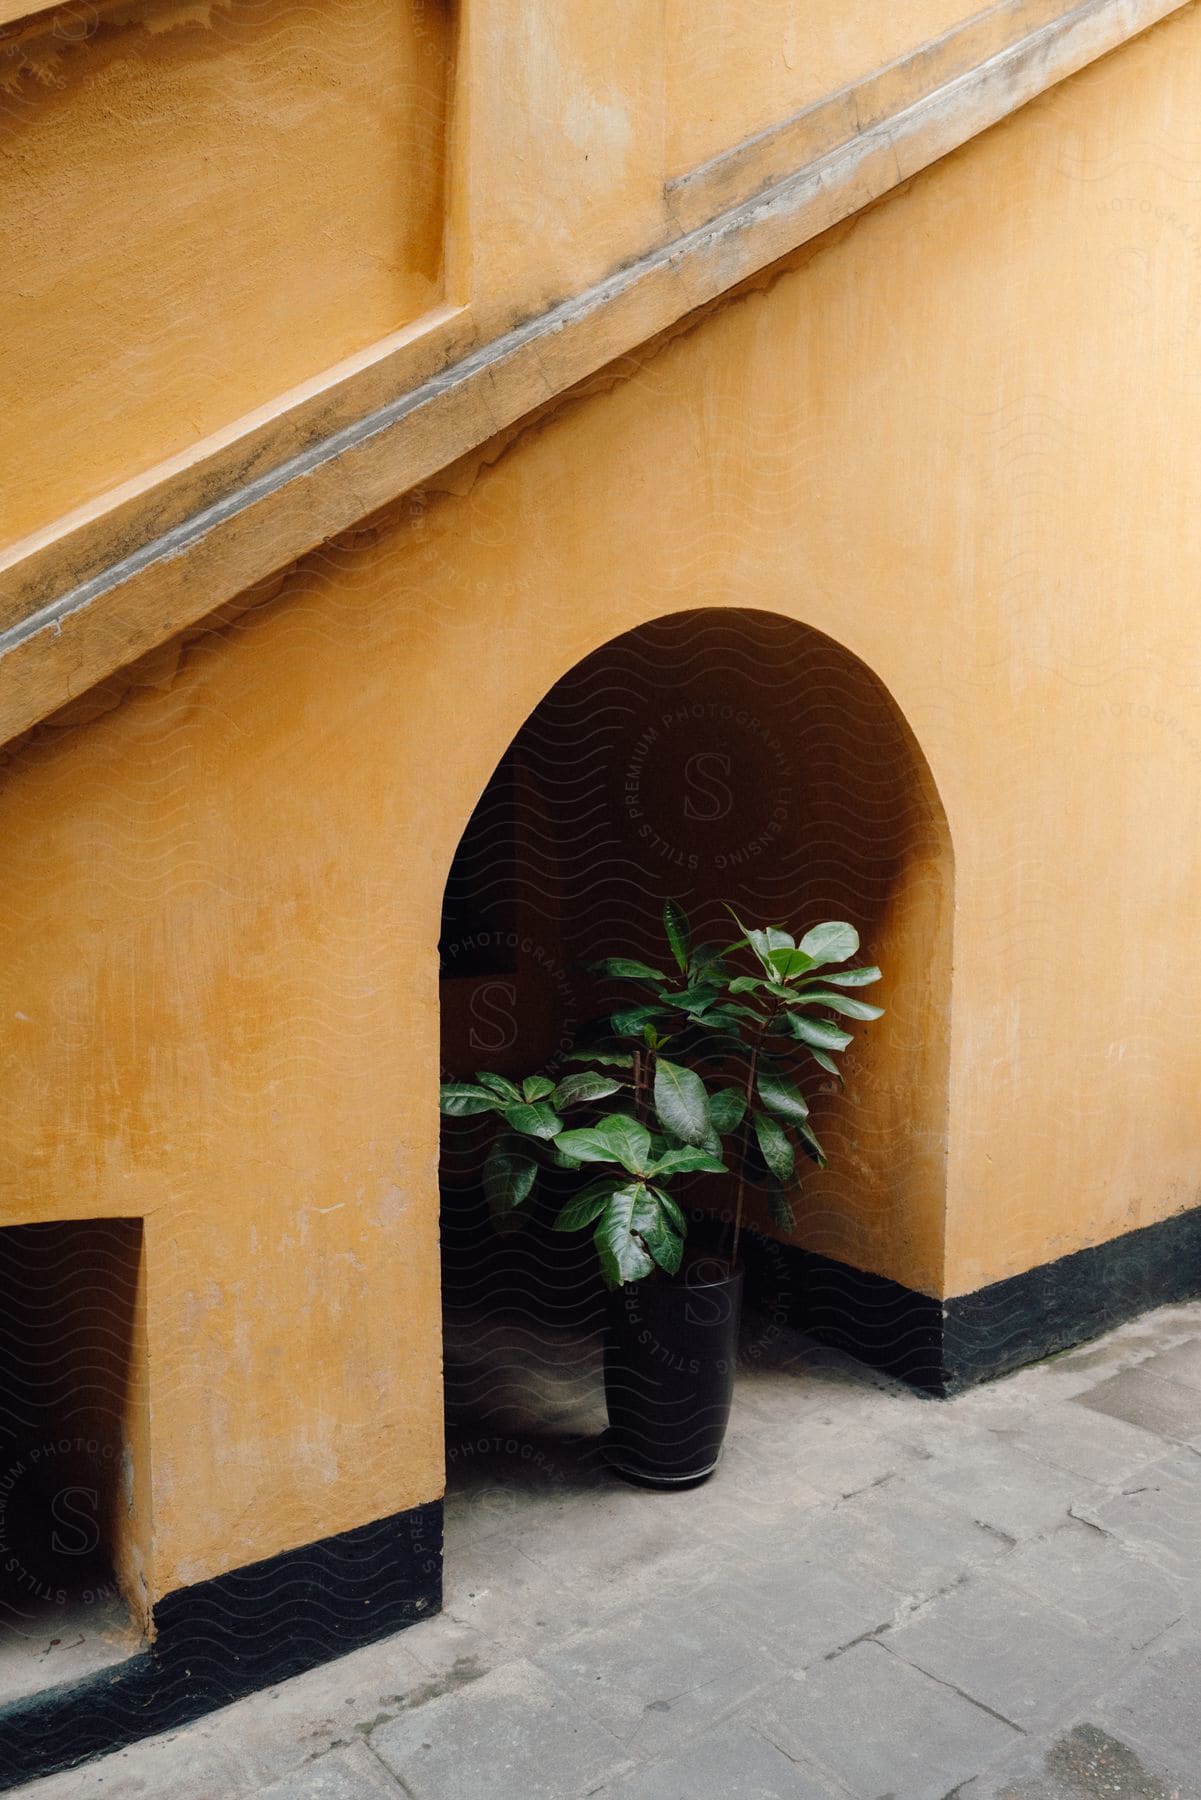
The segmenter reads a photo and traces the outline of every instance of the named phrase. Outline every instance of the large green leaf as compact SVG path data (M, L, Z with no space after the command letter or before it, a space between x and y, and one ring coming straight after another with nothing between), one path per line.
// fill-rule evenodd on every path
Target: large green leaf
M592 1127L562 1132L556 1139L556 1148L580 1163L618 1162L631 1173L639 1173L650 1159L651 1143L650 1133L638 1122L625 1114L610 1114Z
M568 1232L581 1229L593 1223L607 1204L615 1188L615 1182L612 1177L601 1181L591 1183L565 1205L555 1220L554 1229L559 1232Z
M717 1000L722 991L721 984L708 981L698 981L683 989L673 991L665 989L661 990L660 998L670 1005L694 1014L701 1014Z
M482 1085L488 1088L507 1101L518 1101L522 1099L521 1090L510 1080L494 1073L477 1071L475 1079Z
M669 1221L682 1238L687 1229L687 1222L684 1214L673 1198L663 1189L656 1187L651 1189L661 1206Z
M522 1098L527 1102L534 1103L544 1099L553 1094L556 1085L552 1079L542 1076L533 1076L524 1080Z
M825 972L817 979L823 982L841 987L857 987L869 985L881 979L881 970L876 966L872 965L839 972Z
M767 932L745 926L731 907L727 904L726 909L734 919L743 935L743 939L727 947L727 953L732 952L742 947L744 943L749 945L758 959L766 975L774 978L775 970L771 960L771 946ZM789 938L788 945L783 947L792 947L792 940Z
M515 1131L539 1139L549 1139L555 1137L562 1129L562 1122L548 1105L542 1103L536 1104L521 1103L504 1107L504 1116L507 1122Z
M633 1214L645 1190L640 1183L614 1190L599 1218L594 1235L603 1277L610 1288L640 1279L653 1272L655 1262L631 1229Z
M706 1092L703 1083L694 1071L682 1067L659 1056L656 1060L654 1087L655 1110L663 1126L686 1144L701 1145L711 1138L712 1129Z
M826 1020L810 1018L798 1010L788 1014L790 1031L802 1043L824 1050L843 1050L853 1041L852 1035Z
M665 977L663 972L635 959L620 957L611 957L589 965L592 971L613 978L663 981Z
M745 928L746 941L754 952L765 974L772 979L775 975L775 968L771 960L770 947L765 933L759 929Z
M718 1134L725 1135L737 1128L745 1114L746 1101L744 1092L739 1088L731 1086L719 1090L711 1096L709 1102L711 1123Z
M586 1063L595 1063L604 1067L620 1068L629 1071L633 1066L633 1055L627 1051L618 1052L590 1049L576 1049L564 1053L564 1060L569 1062Z
M569 1158L576 1164L619 1161L611 1144L594 1127L563 1131L556 1139L554 1146L555 1152Z
M490 1207L494 1214L502 1215L521 1205L533 1189L537 1173L537 1164L528 1157L511 1148L511 1141L501 1138L493 1147L483 1164L482 1175L484 1190Z
M689 922L683 909L674 901L669 899L665 902L663 910L663 925L672 954L681 972L686 973L688 969L691 935Z
M689 958L688 973L691 980L696 981L706 978L724 981L726 973L723 963L723 953L720 947L711 945L699 945L694 948Z
M664 1223L658 1231L644 1239L648 1249L659 1267L668 1275L674 1275L679 1269L683 1255L684 1243L682 1238Z
M644 1026L655 1021L666 1021L669 1016L667 1009L660 1005L638 1003L614 1011L610 1016L610 1026L617 1037L639 1036L643 1033Z
M735 995L757 991L767 986L764 976L740 975L731 980L728 985L728 990L731 995Z
M802 1122L808 1117L809 1107L795 1085L771 1071L760 1069L757 1080L757 1085L760 1098L770 1111L791 1122Z
M845 961L858 950L860 942L858 931L846 921L826 921L812 928L801 940L799 948L811 958L814 966Z
M459 1117L501 1110L503 1104L495 1093L486 1088L464 1083L442 1083L440 1090L440 1110L445 1115Z
M657 1159L646 1172L651 1176L660 1177L679 1173L698 1172L727 1173L727 1169L719 1157L705 1150L690 1145L677 1149L670 1149Z
M631 1173L641 1173L650 1157L651 1139L649 1131L637 1121L626 1114L614 1113L597 1122L595 1129L598 1136L610 1146L611 1155Z
M793 1147L776 1119L769 1115L756 1110L752 1114L752 1121L760 1150L770 1172L779 1181L788 1181L794 1175L795 1161Z
M639 1236L655 1261L667 1273L675 1273L682 1258L683 1242L664 1215L657 1195L651 1189L644 1189L641 1197L634 1207L631 1219L631 1230Z
M774 1185L768 1190L767 1203L769 1216L778 1229L791 1233L795 1227L795 1219L790 1199L783 1189Z
M858 1020L873 1020L882 1017L884 1009L851 996L823 988L805 989L800 998L804 1005L822 1005L843 1016Z
M810 1048L810 1054L814 1061L836 1079L841 1086L845 1086L844 1078L841 1070L830 1055L818 1048Z
M776 974L782 982L794 980L799 975L803 975L815 966L813 958L802 950L789 948L772 951L772 961Z
M558 1109L605 1098L620 1090L623 1084L612 1077L595 1072L586 1071L566 1076L554 1091L551 1103Z
M758 1025L762 1023L763 1015L752 1008L735 1001L712 1005L699 1022L708 1030L712 1028L714 1022L729 1023L736 1034L740 1031L737 1021L746 1020Z
M798 1123L796 1129L806 1155L821 1168L827 1167L827 1160L823 1149L810 1126L805 1123Z

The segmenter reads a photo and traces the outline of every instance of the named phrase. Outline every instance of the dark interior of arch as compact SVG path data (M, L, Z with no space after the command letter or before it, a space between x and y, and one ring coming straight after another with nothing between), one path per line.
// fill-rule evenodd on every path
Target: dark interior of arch
M945 923L945 832L927 774L899 712L875 675L840 645L793 620L759 612L709 610L667 616L609 642L561 678L529 717L502 759L464 831L446 886L441 938L442 1074L461 1079L484 1067L514 1076L559 1071L582 1023L620 990L599 988L582 965L601 956L631 955L662 966L661 910L668 896L685 905L699 938L728 943L736 935L725 904L749 922L804 927L826 917L854 922L871 957L901 973L933 962ZM449 1414L505 1426L546 1419L566 1370L585 1386L595 1373L589 1336L603 1300L591 1244L550 1232L554 1195L548 1193L521 1233L495 1233L477 1181L488 1128L470 1119L446 1123L442 1169ZM864 1165L865 1147L816 1067L806 1085L833 1164L815 1198L798 1209L799 1237L856 1266L866 1266L864 1202L847 1187ZM870 1156L892 1169L910 1154L903 1096L895 1096L872 1115ZM887 1069L867 1038L851 1054L855 1073L877 1093ZM901 1004L891 1030L921 1063L923 1024ZM523 1360L513 1342L525 1330L544 1381L526 1371L524 1399L509 1379ZM700 1187L689 1197L706 1212L720 1212L720 1197Z

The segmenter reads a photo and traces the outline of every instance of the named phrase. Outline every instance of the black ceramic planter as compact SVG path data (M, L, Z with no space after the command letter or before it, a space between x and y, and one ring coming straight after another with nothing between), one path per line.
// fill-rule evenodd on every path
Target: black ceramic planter
M610 1295L604 1362L605 1389L609 1423L603 1446L606 1461L627 1479L638 1484L667 1489L695 1485L710 1476L719 1461L732 1398L743 1285L742 1268L731 1275L717 1273L718 1264L701 1262L672 1282L645 1281L624 1286Z

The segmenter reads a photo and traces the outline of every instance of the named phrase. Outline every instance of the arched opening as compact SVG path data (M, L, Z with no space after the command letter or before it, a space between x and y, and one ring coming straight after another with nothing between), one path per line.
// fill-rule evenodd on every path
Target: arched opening
M668 896L685 905L700 936L721 944L736 935L723 903L748 920L802 930L822 919L849 919L886 977L873 993L887 1012L845 1055L846 1092L815 1068L806 1091L830 1164L801 1178L790 1250L769 1250L776 1233L762 1207L751 1214L760 1247L786 1287L797 1256L937 1298L942 1281L953 875L947 823L927 765L898 707L878 677L850 652L812 628L778 614L708 609L663 617L607 642L555 682L505 751L464 832L447 881L441 938L443 1075L565 1073L563 1059L602 995L582 965L603 956L662 957L661 906ZM601 1428L595 1336L602 1293L589 1240L563 1240L536 1211L521 1232L496 1234L479 1185L487 1122L465 1118L444 1133L442 1180L450 1468L477 1477L489 1433L534 1446L541 1432ZM696 1205L721 1206L711 1177L696 1177Z

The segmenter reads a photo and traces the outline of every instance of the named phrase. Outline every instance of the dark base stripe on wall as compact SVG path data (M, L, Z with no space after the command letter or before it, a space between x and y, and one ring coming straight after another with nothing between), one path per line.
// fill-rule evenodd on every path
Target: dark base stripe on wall
M964 1295L941 1301L884 1278L788 1245L760 1243L749 1252L749 1293L762 1309L786 1313L791 1322L825 1344L833 1345L929 1394L946 1397L1099 1334L1155 1306L1201 1297L1201 1207L1181 1214Z
M155 1645L96 1675L0 1706L0 1789L6 1789L180 1725L243 1696L363 1646L437 1612L442 1602L442 1502L436 1501L166 1595L155 1608Z

